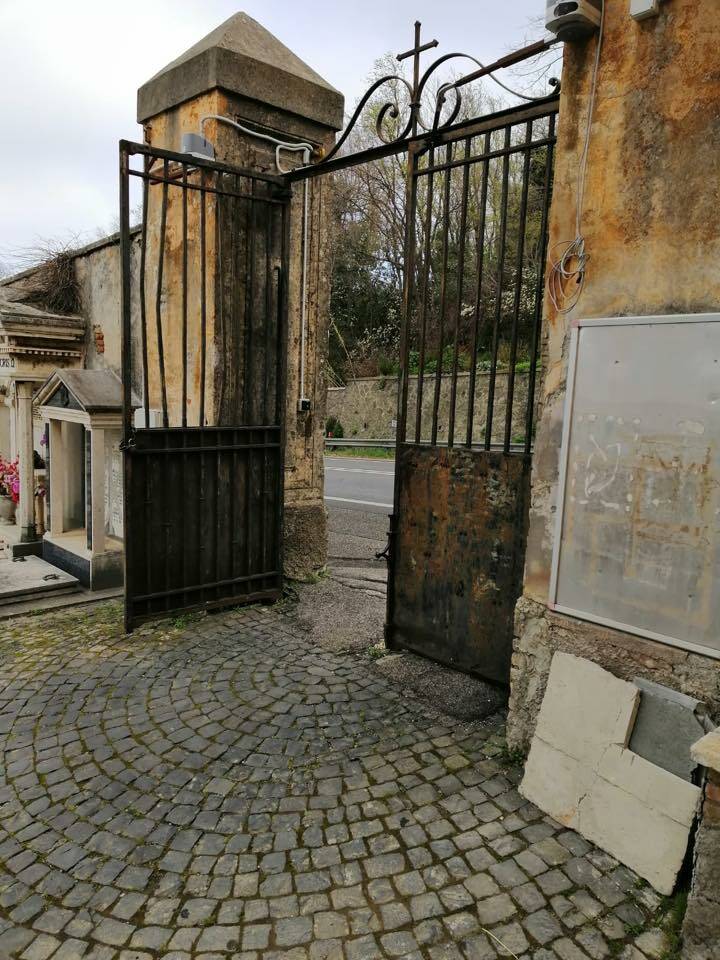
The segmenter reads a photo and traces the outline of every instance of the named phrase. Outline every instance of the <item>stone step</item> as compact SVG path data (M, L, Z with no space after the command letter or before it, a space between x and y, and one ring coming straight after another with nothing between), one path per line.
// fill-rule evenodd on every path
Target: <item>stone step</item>
M11 596L0 595L0 608L16 605L21 602L36 601L41 601L46 599L65 596L82 592L81 584L77 583L73 585L63 585L53 589L41 590L35 590Z
M58 591L76 590L81 587L77 578L40 558L32 555L22 558L0 560L0 605L53 595Z

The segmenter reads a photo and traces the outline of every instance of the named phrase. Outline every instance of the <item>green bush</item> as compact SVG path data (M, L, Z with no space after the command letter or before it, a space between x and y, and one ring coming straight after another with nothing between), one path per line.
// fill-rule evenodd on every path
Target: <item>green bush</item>
M326 420L326 436L341 440L344 436L344 431L341 422L336 417L332 416Z
M378 360L378 371L381 376L393 376L398 374L398 363L390 358L381 355Z

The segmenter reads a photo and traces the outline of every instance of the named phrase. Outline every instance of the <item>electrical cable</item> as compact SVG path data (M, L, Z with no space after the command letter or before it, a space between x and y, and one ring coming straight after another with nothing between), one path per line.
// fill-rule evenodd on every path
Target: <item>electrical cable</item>
M586 241L582 231L582 222L588 161L602 47L604 35L605 11L605 3L603 3L593 73L583 149L578 170L576 210L576 234L573 240L560 242L554 246L553 250L563 249L557 260L553 260L549 278L548 290L551 301L558 314L567 314L578 304L584 290L587 267L591 255L586 251ZM575 291L568 295L567 288L573 281L576 285Z

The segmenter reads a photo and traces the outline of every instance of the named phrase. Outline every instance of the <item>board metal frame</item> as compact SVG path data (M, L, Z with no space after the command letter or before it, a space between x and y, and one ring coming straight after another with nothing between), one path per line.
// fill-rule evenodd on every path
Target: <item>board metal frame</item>
M579 319L572 322L562 439L561 443L557 511L555 524L548 604L548 610L637 636L719 660L720 651L705 646L583 611L557 603L560 559L561 559L567 479L569 463L571 422L574 407L576 376L580 342L580 331L584 328L627 326L649 326L670 324L720 322L720 313L703 313L705 314L665 315Z

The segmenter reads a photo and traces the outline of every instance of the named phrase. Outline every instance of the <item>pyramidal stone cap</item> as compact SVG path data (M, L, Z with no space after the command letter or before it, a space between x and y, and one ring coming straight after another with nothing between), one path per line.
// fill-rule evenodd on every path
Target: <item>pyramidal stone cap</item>
M140 124L171 108L216 88L298 115L333 130L339 130L343 124L344 97L340 93L255 20L242 11L231 17L142 85L138 91L137 119Z

